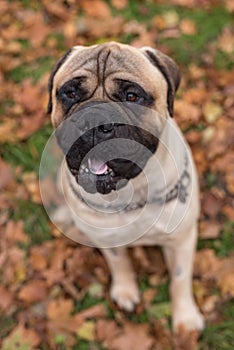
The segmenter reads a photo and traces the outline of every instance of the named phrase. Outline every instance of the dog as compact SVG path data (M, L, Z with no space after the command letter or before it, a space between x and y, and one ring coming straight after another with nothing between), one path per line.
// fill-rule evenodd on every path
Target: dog
M100 248L110 269L112 280L110 291L111 298L124 310L133 311L140 298L136 278L126 248L136 245L162 245L167 267L171 277L170 290L172 309L173 330L177 331L181 326L188 330L202 330L204 326L203 318L194 300L192 286L193 261L197 238L197 222L199 214L199 191L196 171L189 148L173 118L173 107L175 94L181 79L180 71L174 60L158 50L149 47L137 48L114 42L109 42L88 47L76 46L69 50L56 64L51 74L49 82L49 101L48 108L59 145L65 154L65 161L61 169L60 181L75 224L96 247Z

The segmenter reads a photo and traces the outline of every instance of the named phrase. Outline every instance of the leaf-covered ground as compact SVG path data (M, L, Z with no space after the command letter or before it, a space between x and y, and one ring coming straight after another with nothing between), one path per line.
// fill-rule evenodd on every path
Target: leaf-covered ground
M0 27L0 101L1 105L0 138L0 233L0 346L2 350L64 350L105 350L166 350L173 349L232 350L234 342L234 198L234 152L232 147L234 138L234 80L233 63L234 37L233 18L234 4L232 0L170 0L137 0L65 0L51 1L1 0L0 11L1 22ZM191 146L199 173L201 192L200 236L194 271L194 290L197 301L206 319L206 330L198 337L197 333L172 335L170 304L168 292L168 277L159 248L135 248L130 251L134 265L137 270L142 294L142 301L134 314L127 314L116 308L110 300L108 290L110 276L105 261L98 251L89 247L77 245L60 234L49 221L41 203L38 185L38 169L42 150L51 132L50 120L46 114L47 94L47 83L51 68L60 55L73 45L100 43L108 40L114 40L138 46L150 45L158 48L172 56L179 64L183 73L183 79L175 105L175 117Z

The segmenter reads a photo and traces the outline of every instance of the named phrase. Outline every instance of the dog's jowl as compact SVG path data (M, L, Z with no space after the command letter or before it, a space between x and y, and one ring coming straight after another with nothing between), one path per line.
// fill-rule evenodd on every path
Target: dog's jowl
M110 294L113 300L122 308L128 311L133 311L140 298L136 275L128 257L127 248L136 245L162 245L171 280L170 289L174 331L180 326L190 330L203 328L203 319L194 300L192 286L193 259L197 236L197 221L199 213L199 197L196 170L188 147L173 118L173 106L175 94L180 82L180 70L172 59L155 49L144 47L140 49L113 42L88 47L78 46L72 48L59 60L50 77L49 88L50 97L48 110L51 114L57 140L64 154L64 161L60 172L64 195L74 223L93 245L100 248L106 259L112 276Z

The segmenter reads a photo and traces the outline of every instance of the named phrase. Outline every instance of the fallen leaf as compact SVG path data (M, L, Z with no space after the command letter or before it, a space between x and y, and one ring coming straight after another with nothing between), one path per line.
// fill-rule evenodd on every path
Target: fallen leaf
M13 181L13 172L11 166L5 162L5 161L0 158L0 190L4 190L3 189L8 187Z
M109 350L127 350L131 349L138 350L150 350L154 342L154 338L150 335L149 328L149 324L135 324L127 322L125 322L122 333L114 338L109 346Z
M86 321L78 328L77 333L78 337L85 340L89 341L93 341L95 338L95 323L92 321Z
M47 295L47 289L46 282L43 280L31 280L29 281L23 285L18 294L18 298L23 301L27 304L30 304L41 301L45 299Z
M109 347L112 342L112 340L116 338L116 336L120 334L121 333L121 329L116 323L114 320L100 319L98 319L96 325L96 334L97 340L103 344L105 348L106 347L109 348Z
M111 16L110 8L108 6L104 1L100 0L92 0L92 5L89 0L82 0L81 4L80 5L84 11L85 11L88 16L96 18L103 18L101 19L107 18Z
M181 19L180 25L180 29L183 34L188 35L195 35L197 31L195 22L193 20L187 19L183 19L182 21Z
M176 350L198 350L198 340L200 333L200 332L195 330L193 331L187 331L182 327L181 327L178 332L178 333L174 335L173 342L173 349Z
M215 197L214 195L209 192L205 192L203 195L202 202L202 207L203 213L207 215L211 218L216 218L216 217L221 210L223 203L220 199Z
M174 109L175 113L176 119L181 126L183 128L188 125L192 126L190 125L196 124L199 122L201 115L201 111L199 107L195 105L182 100L176 100Z
M214 239L220 236L221 224L213 220L208 220L210 221L202 221L200 222L200 226L199 233L200 231L199 237L203 239Z
M203 111L204 117L208 123L213 123L222 115L223 111L223 110L220 104L215 103L211 101L207 101L203 107Z
M220 259L219 259L215 256L215 252L211 249L204 249L202 250L197 252L195 256L194 270L194 274L203 278L209 278L214 277L214 273L219 269L222 263Z
M206 313L210 313L215 309L216 305L218 302L219 301L219 297L216 295L212 295L208 297L207 297L203 303L202 306L202 311Z
M82 311L77 314L77 318L78 317L83 320L84 320L92 318L96 318L105 317L107 316L107 312L103 304L97 304Z
M230 27L226 26L223 30L221 35L219 36L218 41L218 47L224 52L228 54L233 54L234 48L234 34L232 29L230 25Z
M128 0L111 0L111 5L116 8L116 9L121 10L125 9L128 5Z
M24 231L24 222L22 221L18 221L16 222L12 220L9 220L5 228L5 237L7 240L9 245L16 244L14 243L19 242L27 244L30 242L30 238L29 237Z
M74 306L73 300L71 299L67 299L60 297L60 298L52 300L48 303L46 311L48 319L49 319L50 323L50 328L59 331L59 330L64 331L70 331L77 327L77 325L74 321L71 314ZM77 324L80 324L80 320L79 323Z
M32 350L36 348L40 343L41 341L39 337L35 331L31 329L26 328L22 325L18 325L3 341L2 346L2 350Z
M13 303L13 294L10 290L5 288L6 287L0 286L0 309L5 310Z

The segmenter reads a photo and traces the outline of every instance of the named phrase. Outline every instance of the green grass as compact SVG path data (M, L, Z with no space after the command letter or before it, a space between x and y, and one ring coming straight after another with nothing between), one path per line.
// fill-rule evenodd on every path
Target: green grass
M173 6L169 4L157 4L154 2L145 2L130 0L129 5L124 10L118 11L113 8L113 13L123 15L126 20L136 20L145 23L146 27L150 30L151 25L150 21L154 16L165 14L169 12L174 12L179 18L179 22L183 19L189 19L195 22L197 32L193 35L180 34L178 38L160 38L160 31L155 45L162 44L170 49L173 58L181 64L187 64L191 62L199 64L202 62L202 55L210 44L216 44L217 37L221 34L222 29L229 24L231 25L232 21L232 16L223 6L213 6L211 10L207 10L196 8L190 9L178 6ZM220 51L218 51L215 56L215 64L218 69L229 69L233 68L233 61L232 57ZM134 35L124 35L122 41L129 44L134 37ZM143 5L145 10L143 15L141 11Z
M200 339L200 350L233 350L234 338L233 322L234 318L234 299L226 303L222 308L222 316L220 316L224 319L222 323L208 324L205 329Z
M76 302L74 308L74 313L76 313L93 306L100 303L101 302L102 304L102 301L98 298L92 296L88 293L86 293L82 299L81 302Z
M157 285L156 289L157 291L156 297L153 299L153 303L161 303L166 302L170 300L169 291L169 282L167 283Z
M39 244L46 240L50 240L51 238L49 222L47 215L43 206L26 200L18 200L15 204L15 209L11 213L11 219L16 221L23 220L25 232L28 234L31 240L31 245Z
M54 59L52 57L46 56L47 57L42 57L29 64L28 63L24 63L11 70L11 71L8 78L14 82L15 83L19 83L25 79L30 78L32 79L34 83L37 83L43 75L47 72L51 71L52 68L54 63Z
M23 172L28 172L33 171L38 173L41 155L45 145L52 131L51 125L46 125L39 131L29 137L26 141L15 144L6 143L1 146L0 156L14 167L18 166L22 168ZM15 209L11 211L11 218L16 221L20 220L24 220L24 228L26 232L31 238L32 244L37 244L49 239L51 239L49 223L46 212L42 205L37 204L27 200L17 200L14 207ZM17 181L22 181L19 177Z
M105 350L107 349L102 346L102 345L97 342L90 342L83 340L78 340L77 346L76 344L73 348L73 350Z
M234 253L234 222L232 221L226 221L226 222L223 226L220 236L216 239L211 239L201 240L201 238L198 242L198 250L204 249L207 248L213 249L218 257L227 257Z
M52 129L51 125L46 125L39 131L30 136L26 141L14 144L8 143L1 145L1 149L0 153L1 157L14 166L19 166L23 168L23 171L34 171L38 172L41 155L48 139L52 133Z

